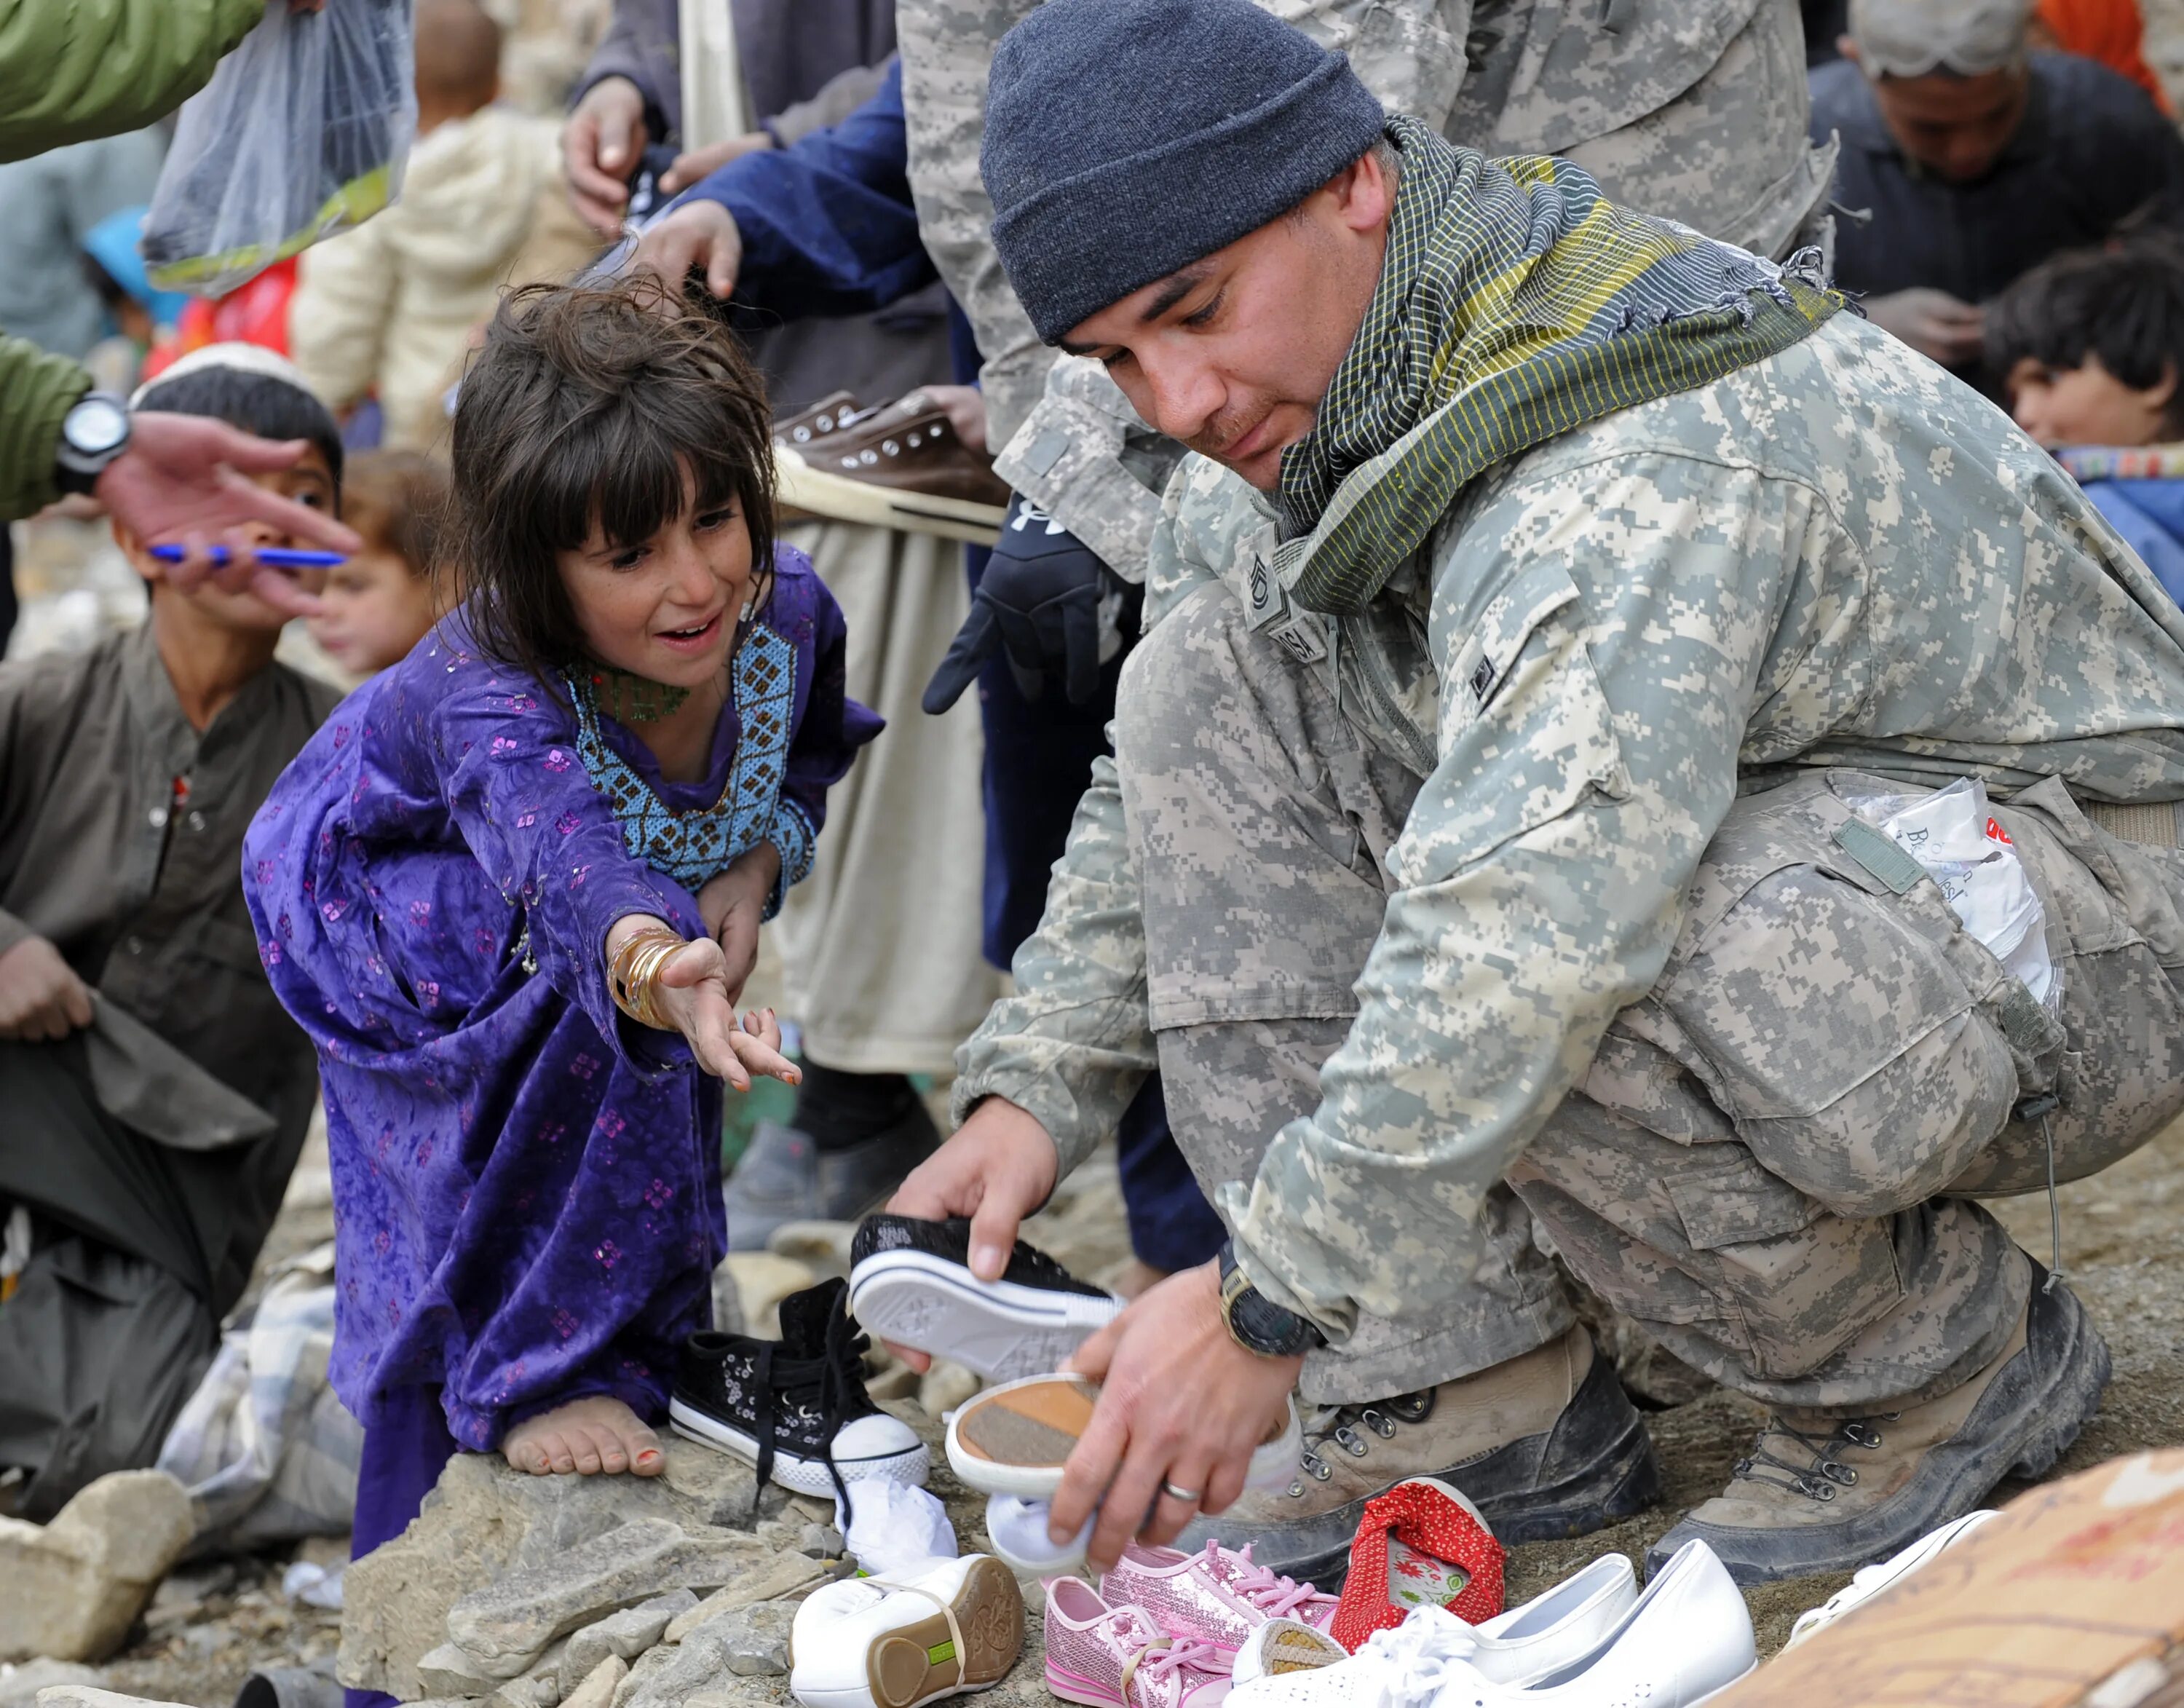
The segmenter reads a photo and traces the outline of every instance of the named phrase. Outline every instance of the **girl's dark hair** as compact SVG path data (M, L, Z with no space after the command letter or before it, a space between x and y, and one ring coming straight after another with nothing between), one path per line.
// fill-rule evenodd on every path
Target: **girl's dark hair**
M2133 390L2152 390L2172 372L2184 382L2184 243L2165 233L2143 231L2111 248L2064 252L2028 271L2006 289L1986 312L1984 335L1986 361L1997 379L2004 379L2020 360L2029 358L2053 369L2075 370L2093 354L2116 380ZM2164 430L2184 437L2184 384L2181 382L2165 415Z
M377 449L359 453L348 469L343 520L370 544L401 557L418 579L431 579L444 567L443 540L449 501L449 482L446 469L424 455L412 451Z
M320 451L333 481L336 511L341 504L344 457L339 429L331 411L315 394L290 381L242 368L214 366L192 369L173 377L155 379L142 388L133 406L144 410L198 416L218 420L241 431L272 441L307 440Z
M487 652L554 689L554 674L582 658L582 642L555 554L582 546L596 522L615 545L639 544L684 512L685 479L694 480L698 509L736 506L748 527L760 596L769 583L775 533L772 440L763 382L727 327L646 276L601 285L529 286L505 298L460 386L452 436L454 505L449 545L472 633Z

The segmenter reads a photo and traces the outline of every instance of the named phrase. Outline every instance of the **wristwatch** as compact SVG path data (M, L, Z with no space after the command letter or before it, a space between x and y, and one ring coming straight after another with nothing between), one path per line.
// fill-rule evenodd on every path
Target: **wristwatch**
M1236 1262L1232 1243L1224 1242L1218 1253L1221 1309L1231 1337L1247 1350L1263 1356L1278 1358L1299 1356L1325 1343L1325 1337L1309 1320L1268 1300L1252 1286Z
M111 393L92 391L81 397L64 416L55 459L58 488L64 494L91 494L99 476L128 449L131 431L127 399Z

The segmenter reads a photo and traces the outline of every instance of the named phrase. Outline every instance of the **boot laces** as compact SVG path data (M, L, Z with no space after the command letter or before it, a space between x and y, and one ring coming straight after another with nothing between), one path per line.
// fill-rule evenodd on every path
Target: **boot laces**
M1301 1468L1314 1480L1323 1482L1332 1476L1332 1466L1322 1448L1331 1443L1351 1458L1363 1459L1372 1448L1363 1431L1383 1441L1392 1439L1400 1424L1421 1422L1431 1411L1433 1391L1428 1388L1369 1404L1333 1407L1322 1411L1305 1434L1304 1449L1300 1458ZM1304 1493L1301 1476L1291 1482L1287 1492L1293 1498Z
M833 1456L834 1438L843 1426L869 1404L864 1386L861 1358L870 1342L847 1312L845 1303L828 1313L823 1342L816 1356L783 1357L781 1342L761 1342L755 1358L755 1406L758 1452L751 1516L755 1522L760 1496L772 1472L784 1409L816 1418L822 1458L841 1503L844 1531L851 1521L852 1507L848 1486Z
M1768 1483L1823 1504L1834 1500L1838 1488L1854 1487L1859 1479L1857 1470L1836 1457L1842 1448L1876 1450L1884 1443L1880 1422L1893 1422L1901 1414L1891 1412L1870 1417L1841 1420L1825 1436L1799 1430L1779 1417L1772 1418L1756 1440L1752 1454L1732 1466L1732 1478ZM1802 1465L1769 1451L1768 1441L1775 1436L1786 1437L1803 1450L1807 1461Z

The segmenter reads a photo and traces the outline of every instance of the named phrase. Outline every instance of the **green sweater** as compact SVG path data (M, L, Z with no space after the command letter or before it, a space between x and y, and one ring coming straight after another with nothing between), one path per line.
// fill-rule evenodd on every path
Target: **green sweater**
M87 138L138 129L170 113L209 80L215 65L264 17L265 0L0 0L0 159L16 159ZM87 372L74 361L46 354L24 340L0 338L0 522L29 515L56 498L53 458L61 417L91 384Z

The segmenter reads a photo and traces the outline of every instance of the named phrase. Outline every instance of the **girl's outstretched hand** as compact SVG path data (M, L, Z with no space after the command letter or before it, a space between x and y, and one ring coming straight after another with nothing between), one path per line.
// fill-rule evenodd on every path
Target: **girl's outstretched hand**
M800 1069L781 1052L782 1033L772 1011L747 1013L739 1023L735 1013L726 957L719 942L709 937L691 941L670 957L657 974L660 1007L688 1042L700 1066L738 1091L748 1091L753 1074L775 1077L793 1086L800 1082Z

